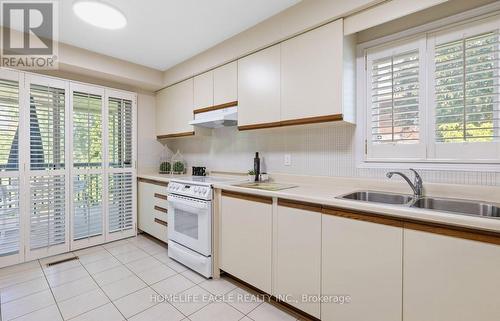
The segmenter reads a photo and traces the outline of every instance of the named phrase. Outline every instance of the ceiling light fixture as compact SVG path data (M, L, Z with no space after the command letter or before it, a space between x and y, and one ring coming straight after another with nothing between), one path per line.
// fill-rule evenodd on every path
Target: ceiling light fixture
M73 3L73 11L82 20L94 26L107 29L119 29L125 27L127 20L125 16L121 11L110 5L101 1L91 0L80 0Z

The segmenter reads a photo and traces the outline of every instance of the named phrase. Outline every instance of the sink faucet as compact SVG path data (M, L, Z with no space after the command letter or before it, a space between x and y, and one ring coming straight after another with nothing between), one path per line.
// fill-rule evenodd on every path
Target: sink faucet
M415 198L419 198L423 196L423 182L421 176L419 175L417 171L412 168L409 169L414 173L415 177L414 183L412 183L408 176L401 172L389 172L385 175L389 178L390 178L394 175L398 175L402 177L409 184L413 191Z

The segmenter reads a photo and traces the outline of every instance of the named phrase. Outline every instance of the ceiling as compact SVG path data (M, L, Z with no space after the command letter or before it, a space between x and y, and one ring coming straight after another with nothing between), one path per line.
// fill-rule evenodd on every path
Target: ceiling
M142 0L104 0L110 4L120 9L127 17L128 23L125 28L118 30L107 30L98 28L81 21L72 11L73 0L59 1L61 8L61 14L59 22L59 38L61 42L160 70L165 70L193 56L291 6L301 1L299 0Z

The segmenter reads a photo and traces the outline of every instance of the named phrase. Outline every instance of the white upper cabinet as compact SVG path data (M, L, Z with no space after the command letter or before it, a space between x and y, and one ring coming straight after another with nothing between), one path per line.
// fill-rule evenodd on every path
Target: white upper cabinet
M157 94L156 101L156 128L157 136L181 135L192 134L194 130L192 126L188 124L193 118L193 78L191 78L162 90Z
M278 44L250 55L238 60L238 127L244 126L280 122L280 45Z
M342 115L344 106L343 98L344 71L344 48L343 21L340 19L333 22L283 42L281 46L281 119L285 121L312 117Z
M213 104L217 106L218 105L226 104L234 102L238 100L238 96L237 85L238 81L237 62L235 61L217 68L213 72Z
M214 75L213 71L210 71L194 77L193 81L194 99L194 110L202 108L210 107L214 105Z

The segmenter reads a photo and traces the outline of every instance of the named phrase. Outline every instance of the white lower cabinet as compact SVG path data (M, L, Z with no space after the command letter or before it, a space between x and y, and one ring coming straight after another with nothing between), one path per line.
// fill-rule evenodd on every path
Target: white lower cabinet
M167 232L167 219L168 201L165 199L167 195L165 183L159 183L164 185L140 181L138 183L138 227L139 229L164 242L168 241Z
M220 268L226 272L246 282L267 293L271 293L271 281L272 217L273 213L272 206L272 199L242 194L236 194L223 192L220 206L221 210L220 239Z
M404 236L404 288L403 321L487 321L500 320L500 245L485 243L415 230L405 229Z
M277 212L276 243L276 251L274 263L274 295L280 299L301 310L317 318L320 318L320 303L316 300L320 296L321 278L321 207L310 206L299 209L290 207L280 201Z
M402 309L402 259L403 231L402 227L365 221L359 215L332 211L322 215L322 295L326 302L321 304L321 319L327 321L357 321L361 320L382 321L401 321ZM348 296L350 303L339 303ZM430 321L430 319L422 318L418 321Z

